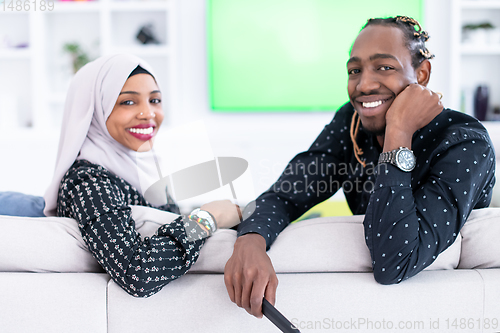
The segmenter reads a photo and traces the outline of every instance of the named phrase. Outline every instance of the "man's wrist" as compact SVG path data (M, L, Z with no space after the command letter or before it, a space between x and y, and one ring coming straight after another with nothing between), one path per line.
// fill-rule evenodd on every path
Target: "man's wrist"
M253 232L250 232L245 234L238 237L236 241L235 246L242 244L252 244L266 251L267 245L266 240L261 234Z
M384 139L383 152L387 152L391 151L400 147L405 147L411 149L412 139L413 133L409 134L408 132L387 128Z

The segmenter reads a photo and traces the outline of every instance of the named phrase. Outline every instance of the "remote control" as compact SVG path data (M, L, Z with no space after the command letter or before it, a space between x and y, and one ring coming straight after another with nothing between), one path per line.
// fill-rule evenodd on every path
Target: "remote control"
M263 314L284 333L300 333L300 331L270 303L263 297L262 310Z

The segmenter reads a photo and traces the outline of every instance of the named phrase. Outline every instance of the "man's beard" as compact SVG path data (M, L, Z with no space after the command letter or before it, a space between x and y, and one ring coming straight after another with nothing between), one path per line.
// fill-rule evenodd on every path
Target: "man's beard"
M362 120L361 122L362 130L369 134L371 134L377 136L384 136L385 134L386 127L385 125L381 128L375 128L371 129L364 126Z
M381 136L385 135L385 127L381 129L370 130L365 128L363 128L365 132L369 133L367 134L372 134L376 136Z

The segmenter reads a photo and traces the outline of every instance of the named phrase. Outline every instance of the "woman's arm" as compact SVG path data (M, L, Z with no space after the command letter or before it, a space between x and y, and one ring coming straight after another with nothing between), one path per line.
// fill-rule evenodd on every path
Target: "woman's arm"
M163 286L186 273L197 259L207 233L195 222L182 215L171 223L161 226L153 236L142 239L136 229L129 205L137 202L129 202L131 197L113 175L98 169L89 167L80 167L64 178L59 194L58 215L69 215L77 220L84 240L92 254L113 279L117 283L131 295L139 297L148 297L159 291Z

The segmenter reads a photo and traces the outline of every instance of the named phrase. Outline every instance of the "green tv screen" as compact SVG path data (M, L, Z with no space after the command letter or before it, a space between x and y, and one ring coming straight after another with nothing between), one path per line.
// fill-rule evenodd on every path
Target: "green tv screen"
M360 0L352 1L330 0L208 0L207 6L208 12L207 24L208 42L209 88L211 108L217 112L284 112L329 111L337 109L348 100L346 63L349 57L349 50L357 34L369 18L402 15L414 17L425 27L425 22L422 22L423 0Z

